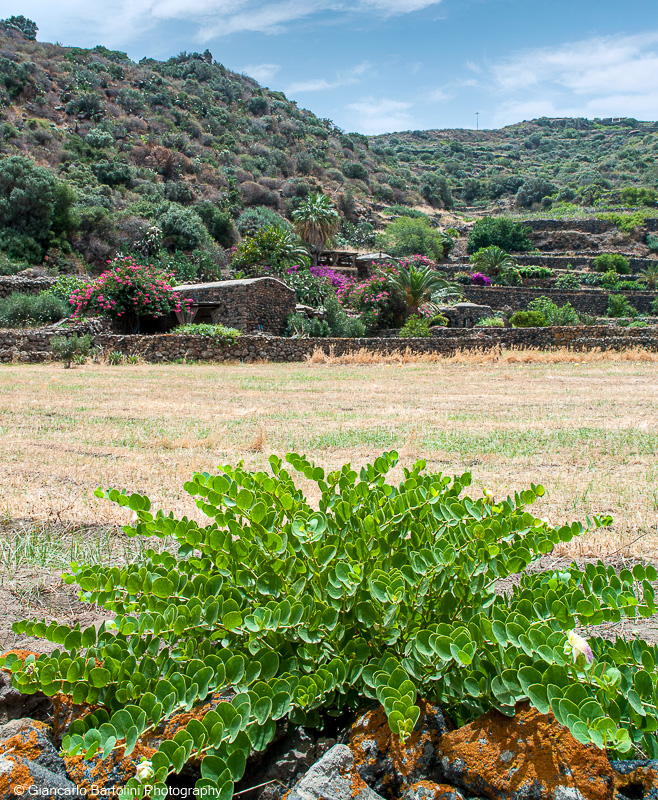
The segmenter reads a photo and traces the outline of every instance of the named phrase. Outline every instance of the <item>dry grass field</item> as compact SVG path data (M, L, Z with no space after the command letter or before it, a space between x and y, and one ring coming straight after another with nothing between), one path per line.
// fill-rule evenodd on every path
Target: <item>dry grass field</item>
M565 556L658 558L658 358L639 353L613 357L567 353L457 358L433 362L355 358L348 364L318 356L309 364L215 365L86 365L65 372L60 365L11 365L0 368L0 445L2 456L0 610L11 616L12 597L54 592L52 581L71 559L105 560L135 557L137 544L119 531L128 520L127 512L93 496L98 485L148 493L154 505L181 515L198 513L181 485L193 473L243 459L249 467L264 468L270 452L302 451L324 467L334 468L347 460L359 466L383 450L397 449L404 465L423 457L431 468L451 474L469 470L474 477L473 494L487 488L502 496L535 481L548 489L537 511L555 522L609 512L615 519L614 528L571 545Z

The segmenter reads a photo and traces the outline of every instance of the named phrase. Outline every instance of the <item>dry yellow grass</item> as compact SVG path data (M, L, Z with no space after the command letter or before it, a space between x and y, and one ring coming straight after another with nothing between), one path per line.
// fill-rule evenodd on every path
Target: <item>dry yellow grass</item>
M264 468L269 452L301 451L330 469L348 460L360 465L384 449L399 449L403 464L422 456L431 468L450 473L472 471L476 493L486 486L499 496L539 481L549 490L537 510L556 522L596 513L611 513L616 521L612 530L572 546L570 553L602 556L618 551L631 555L658 555L658 386L655 354L539 353L513 351L442 359L354 356L338 359L315 355L308 364L119 366L90 365L65 372L60 365L11 365L0 368L0 443L3 465L3 490L0 511L8 519L31 519L57 522L125 524L129 514L93 496L98 485L147 492L154 504L180 515L198 513L181 484L194 472L243 459L249 467Z

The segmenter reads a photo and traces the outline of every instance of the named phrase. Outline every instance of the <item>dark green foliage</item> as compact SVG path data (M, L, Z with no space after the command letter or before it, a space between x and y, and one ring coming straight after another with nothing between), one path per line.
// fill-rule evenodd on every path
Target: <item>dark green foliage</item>
M581 284L581 278L573 273L566 273L555 280L555 288L567 290L576 290L580 288Z
M21 95L32 82L36 71L36 65L31 62L18 63L5 57L0 57L0 89L3 85L7 95L10 100L15 100ZM0 91L0 101L3 95Z
M633 317L637 316L637 310L631 305L629 301L624 295L619 294L617 295L610 295L608 299L607 316L614 318L627 317Z
M266 98L261 96L257 96L250 99L247 104L248 111L253 115L258 117L268 112L268 103Z
M164 191L164 195L166 199L172 202L187 206L193 203L195 199L195 195L194 190L191 185L183 181L174 181L165 183Z
M71 211L75 196L68 186L57 181L47 169L37 166L27 158L14 156L0 160L0 246L9 256L37 263L42 259L46 246L57 241L64 242L66 234L74 228L74 222Z
M50 344L53 356L64 363L64 369L70 368L72 361L79 363L84 363L89 354L91 347L91 338L89 334L81 336L75 333L65 335L52 337Z
M530 228L521 222L515 222L507 217L487 217L476 222L469 235L468 244L468 250L469 254L475 253L482 248L496 246L508 252L526 251L531 249L532 245L529 238Z
M58 297L46 293L34 294L27 294L16 292L4 298L0 298L0 327L8 328L29 327L35 327L56 322L71 314L71 307L64 301Z
M397 204L389 207L384 210L384 213L388 215L404 216L412 218L425 219L429 219L428 215L421 211L401 205Z
M20 32L29 40L35 41L38 28L36 23L22 15L12 16L6 19L0 20L0 28L12 29Z
M400 217L388 225L384 232L378 238L380 246L390 255L396 257L402 257L418 254L423 255L438 261L442 259L449 253L453 240L446 234L431 226L428 219L418 218Z
M266 206L257 206L246 209L237 220L237 228L241 236L252 235L259 229L269 227L273 227L281 230L288 231L292 231L292 225L278 213L272 209Z
M194 210L202 220L211 236L220 246L228 248L235 244L237 237L236 229L230 214L208 201L195 204Z
M208 238L208 231L201 218L194 210L182 208L172 204L165 212L158 216L158 224L162 231L163 239L167 248L172 251L193 251L204 245Z
M125 87L118 92L117 101L122 107L126 113L135 115L138 114L144 110L143 96L139 91Z
M595 257L592 262L595 269L599 272L606 272L613 270L618 274L630 274L631 272L629 261L626 257L619 253L605 253Z
M516 311L510 318L510 323L515 327L520 328L541 327L545 327L548 323L544 315L539 311Z
M99 182L112 187L123 185L129 188L133 183L133 171L130 165L122 162L114 161L102 160L92 165L92 170Z
M27 263L10 258L4 253L0 251L0 275L14 275L28 267Z
M536 204L539 204L545 197L549 197L557 192L557 188L553 182L543 177L538 177L528 180L518 191L516 197L516 202L519 207L525 208L529 208Z
M364 165L358 162L352 161L345 163L342 170L344 175L348 178L367 181L369 175L367 170Z
M100 95L94 92L90 92L74 98L69 101L65 108L67 114L83 119L98 121L105 115L105 105Z
M657 194L655 189L643 187L639 188L635 187L627 187L621 190L621 199L625 206L641 206L654 207L656 204Z
M172 333L176 334L205 336L227 343L233 343L238 339L241 334L240 330L227 327L220 324L189 323L191 324L180 325L173 329Z
M85 142L89 145L95 148L101 149L109 147L113 145L115 140L114 135L108 131L100 128L93 128L87 135L85 138Z
M449 209L453 207L453 200L449 184L445 176L434 173L426 173L421 176L421 193L424 199L431 205Z
M658 253L658 235L653 234L649 233L646 237L646 244L649 250L653 253Z

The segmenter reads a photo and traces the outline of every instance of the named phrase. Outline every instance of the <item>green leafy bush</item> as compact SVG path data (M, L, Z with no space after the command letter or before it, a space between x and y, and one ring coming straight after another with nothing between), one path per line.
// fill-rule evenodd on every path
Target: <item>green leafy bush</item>
M73 294L84 289L91 279L73 275L64 275L58 277L55 283L42 293L59 299L68 304L73 305L70 301Z
M72 314L72 308L68 303L57 297L44 292L34 295L15 292L4 298L0 298L0 326L5 328L32 327L54 323Z
M511 316L510 321L513 327L521 328L540 327L544 327L548 325L548 322L541 311L531 310L525 311L517 311Z
M91 347L91 338L89 334L80 336L76 333L65 335L52 337L50 343L51 351L54 357L63 362L65 369L70 368L72 362L80 363L84 363L89 354Z
M71 211L75 196L67 185L57 181L47 169L36 165L28 159L21 156L12 156L0 160L0 246L10 257L40 263L48 245L65 242L66 234L75 228Z
M476 323L475 327L504 327L504 322L502 318L494 316L495 317L486 317L482 318Z
M4 253L0 252L0 275L14 275L28 267L28 265L24 262L18 261L9 257Z
M291 232L292 230L292 224L271 208L264 206L255 206L245 210L239 217L237 221L237 229L242 236L252 235L258 230L262 228L272 227Z
M597 256L593 259L592 263L595 269L599 272L607 272L613 270L618 274L630 274L631 270L629 261L626 257L619 253L605 253Z
M470 232L468 242L468 253L472 254L483 248L496 246L507 252L531 250L532 246L529 236L532 230L521 222L515 222L507 217L487 217L477 221Z
M650 306L651 313L656 316L658 316L658 298L654 299L656 300L653 300Z
M565 290L576 290L581 288L581 278L577 275L573 273L566 273L555 280L555 288Z
M606 312L607 316L615 318L626 317L633 317L637 316L637 310L632 306L627 298L624 295L619 294L615 295L610 295L608 299L608 304Z
M658 235L650 233L648 233L646 237L646 244L649 250L653 253L658 253Z
M301 264L308 264L309 260L308 252L299 239L290 231L270 226L255 230L253 235L246 238L239 244L232 257L231 263L234 268L267 267L277 270L286 267Z
M599 214L598 218L604 220L609 221L616 225L620 230L626 233L634 233L637 228L643 226L646 216L646 212L638 211L631 213L622 213L614 212Z
M399 217L389 224L383 233L378 236L378 242L383 249L394 257L403 257L418 254L440 261L448 255L454 244L454 240L446 234L431 226L428 219L404 217Z
M333 292L329 292L324 300L324 318L320 319L316 317L308 318L302 314L291 314L288 319L284 336L307 336L311 338L325 338L329 337L344 338L360 338L365 335L366 329L363 321L358 317L348 315L336 296Z
M175 205L171 205L168 210L161 214L158 218L158 224L161 229L165 244L171 251L192 251L198 249L208 241L208 231L202 219L195 211Z
M85 628L35 621L14 623L16 635L43 637L59 645L50 655L4 656L0 663L11 671L13 686L22 693L63 694L94 709L70 724L61 746L67 753L108 758L117 748L129 756L141 735L204 702L212 693L223 692L226 699L215 710L198 713L153 755L143 783L130 778L123 796L156 796L165 790L165 780L192 758L202 758L200 787L210 796L229 800L251 752L264 750L275 736L278 720L288 719L292 724L320 725L323 715L361 709L376 700L383 704L393 733L408 738L419 716L418 696L442 705L459 725L493 707L513 716L516 704L526 699L543 714L550 710L579 740L625 754L634 747L657 754L655 648L643 642L577 636L574 630L655 615L655 567L638 565L619 574L600 563L527 573L529 564L587 530L580 522L554 527L527 509L545 490L536 484L505 499L467 497L470 473L451 479L439 473L426 473L421 460L394 485L385 478L398 459L391 451L357 472L348 464L328 474L301 456L289 453L285 461L317 486L318 504L312 507L280 458L270 457L271 473L226 466L216 474L197 474L185 485L209 523L152 512L148 497L108 490L107 497L136 514L136 523L124 529L129 536L172 538L180 545L177 552L146 550L140 562L122 567L75 565L66 582L79 585L81 599L105 609L113 619ZM520 582L498 595L496 581L521 572ZM587 528L610 524L610 518L594 519Z
M518 273L524 278L532 278L543 279L552 277L554 273L552 269L548 267L538 266L517 266Z
M566 303L564 306L558 307L556 303L546 296L540 296L528 303L526 310L541 313L544 317L548 325L562 326L575 325L580 324L580 317L570 303Z
M15 16L12 16L6 19L0 20L0 28L3 27L7 29L17 30L25 36L28 40L35 41L38 28L36 23L22 15Z
M194 323L177 326L170 332L174 334L196 335L210 337L230 343L234 343L241 334L240 330L219 324Z
M399 336L401 338L428 338L433 335L429 329L429 323L428 319L422 316L416 314L409 316L404 326L400 329Z

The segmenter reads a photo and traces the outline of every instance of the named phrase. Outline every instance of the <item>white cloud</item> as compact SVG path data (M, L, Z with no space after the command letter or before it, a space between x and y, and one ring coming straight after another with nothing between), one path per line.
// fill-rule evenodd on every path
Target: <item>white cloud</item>
M369 62L365 61L348 70L338 72L333 80L323 78L303 80L291 83L286 89L286 94L290 96L299 93L334 89L359 82L360 79L371 70L371 66Z
M658 30L636 35L599 37L564 44L554 48L542 48L520 52L490 68L490 87L503 99L495 115L495 120L499 125L540 116L576 116L591 117L629 116L644 119L655 119L658 106Z
M111 44L133 40L162 21L178 20L197 25L197 40L203 44L214 38L242 31L254 31L273 34L283 32L291 23L325 12L347 15L357 13L380 16L402 15L439 4L442 0L317 0L188 0L105 0L92 4L85 0L60 0L55 4L37 0L25 0L6 11L17 14L22 13L37 20L48 38L66 38L84 32L91 37L96 36Z
M279 71L281 67L278 64L265 63L261 64L251 64L244 67L242 71L245 74L253 78L261 84L263 85L267 85Z
M445 88L438 88L430 92L423 98L427 101L432 102L440 102L447 101L452 99L454 95L446 90Z
M369 96L358 102L347 105L346 109L354 113L352 117L352 128L366 134L375 134L403 130L414 127L414 122L412 118L407 112L411 107L411 103L388 99L377 100Z

